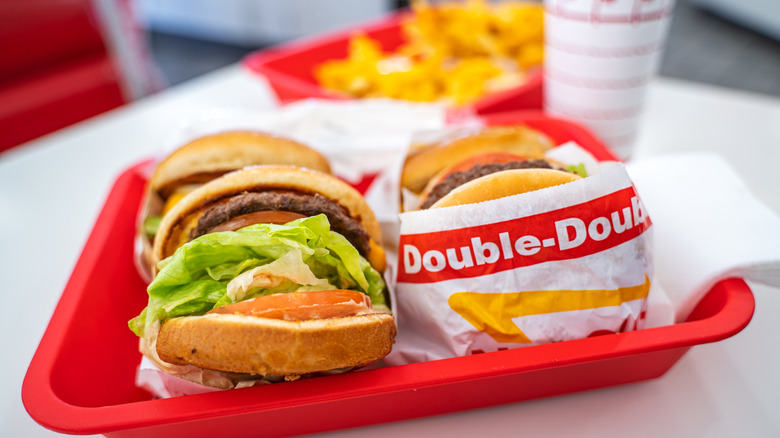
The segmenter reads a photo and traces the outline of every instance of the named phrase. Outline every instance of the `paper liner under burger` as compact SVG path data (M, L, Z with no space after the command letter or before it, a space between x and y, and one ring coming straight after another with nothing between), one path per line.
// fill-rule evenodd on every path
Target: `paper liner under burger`
M188 365L175 365L162 361L157 352L156 346L157 332L159 328L159 324L153 329L154 333L148 340L144 339L140 340L139 348L143 356L136 375L136 385L145 389L158 398L167 398L185 395L192 395L230 389L237 389L286 381L284 376L265 376L215 371ZM325 371L303 376L300 378L339 374L362 368L368 369L380 366L381 361L376 361L362 367L354 367Z
M402 213L400 220L396 283L392 284L396 296L399 337L397 345L387 360L395 364L436 359L581 338L601 334L642 328L653 275L651 222L622 164L618 163L599 163L580 148L572 145L553 149L548 153L566 161L578 156L588 170L588 177L567 184L475 204Z

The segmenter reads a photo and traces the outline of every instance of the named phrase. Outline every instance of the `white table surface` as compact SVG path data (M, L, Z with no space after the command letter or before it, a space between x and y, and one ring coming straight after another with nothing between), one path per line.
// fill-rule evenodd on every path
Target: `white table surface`
M265 84L245 74L238 66L232 66L0 155L0 264L3 276L0 368L6 378L0 379L0 436L40 437L57 435L36 424L27 414L21 402L21 385L28 365L115 177L126 167L155 153L163 137L183 121L216 107L238 107L254 110L273 108L273 101ZM775 437L780 435L780 291L752 283L757 309L749 326L731 339L691 349L664 377L645 382L465 412L335 432L322 435L392 437L401 436L496 437L521 436L568 437ZM659 78L652 86L634 160L680 151L717 151L727 158L757 196L780 215L780 99Z

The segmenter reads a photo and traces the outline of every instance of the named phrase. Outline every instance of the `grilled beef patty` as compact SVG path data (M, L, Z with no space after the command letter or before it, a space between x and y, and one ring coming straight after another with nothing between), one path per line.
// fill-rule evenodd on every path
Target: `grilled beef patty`
M369 236L358 220L353 218L339 205L319 194L306 194L282 191L269 191L265 192L244 192L231 198L225 202L209 207L199 219L196 227L191 231L190 238L194 239L211 231L214 227L243 215L267 210L294 212L306 216L314 216L322 213L328 217L332 230L344 236L365 257L369 251Z
M567 170L557 166L553 166L547 161L543 159L531 159L533 160L515 161L503 163L478 164L466 171L453 172L433 187L426 200L422 204L420 209L425 209L429 208L435 203L454 189L470 181L496 172L513 169L520 169L539 168L546 169Z

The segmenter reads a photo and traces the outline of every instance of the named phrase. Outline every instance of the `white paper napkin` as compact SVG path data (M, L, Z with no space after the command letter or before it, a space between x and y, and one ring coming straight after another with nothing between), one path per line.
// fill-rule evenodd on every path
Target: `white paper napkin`
M628 171L655 225L656 275L676 310L676 321L684 321L699 301L716 282L729 277L738 277L780 288L780 217L753 196L740 178L721 156L711 153L695 153L670 155L641 161L628 165Z

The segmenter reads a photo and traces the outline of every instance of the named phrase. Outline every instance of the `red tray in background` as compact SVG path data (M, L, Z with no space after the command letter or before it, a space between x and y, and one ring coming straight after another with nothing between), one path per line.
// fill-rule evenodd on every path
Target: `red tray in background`
M314 38L297 41L250 54L243 61L245 67L251 72L264 75L279 100L283 103L309 98L333 99L340 100L347 98L326 90L318 84L313 75L314 67L326 61L347 58L349 41L356 32L361 32L379 42L385 52L393 51L403 43L401 24L405 14L399 13L387 17L377 22ZM543 81L541 72L532 73L524 85L501 92L493 93L482 98L473 105L459 108L455 111L470 111L476 114L485 114L518 110L542 109L542 85Z
M685 322L670 326L428 362L368 370L257 387L156 400L134 385L134 376L141 357L137 350L137 338L127 329L127 322L146 305L145 285L133 265L133 245L136 215L145 184L141 171L144 162L125 170L114 184L28 370L22 389L22 399L29 414L43 426L64 433L131 437L212 436L254 436L261 424L263 436L284 436L339 429L445 413L562 394L660 377L694 345L722 340L739 332L751 319L755 305L751 291L741 279L728 279L715 285ZM526 123L550 135L558 143L575 140L601 160L614 157L597 139L579 126L535 113L520 112L487 117L488 124ZM366 412L365 405L382 406ZM342 415L346 412L364 412L359 415Z

